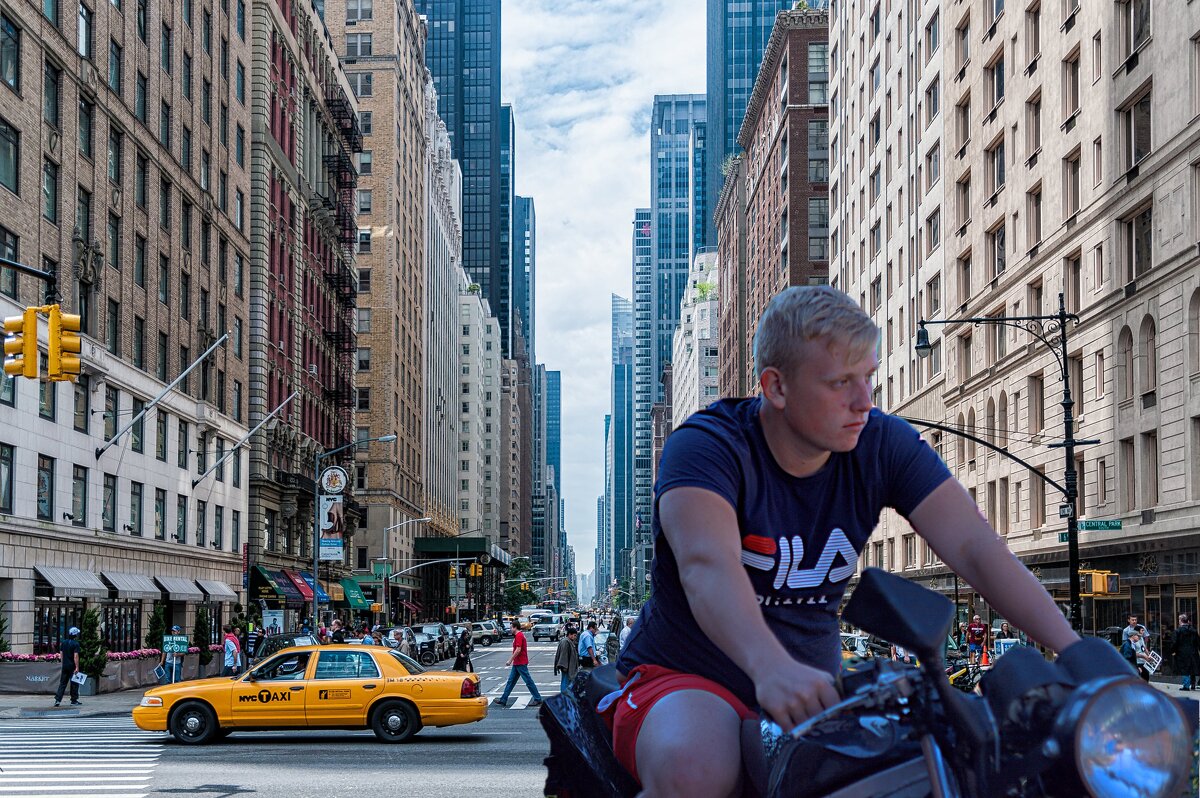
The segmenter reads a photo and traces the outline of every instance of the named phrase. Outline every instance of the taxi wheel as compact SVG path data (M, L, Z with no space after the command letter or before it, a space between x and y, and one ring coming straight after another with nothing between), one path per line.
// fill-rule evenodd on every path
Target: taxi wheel
M420 721L416 712L410 704L400 701L390 701L379 706L373 714L371 726L374 733L380 741L391 743L403 742L411 738L420 728Z
M211 709L206 705L196 702L188 702L174 711L171 715L169 724L171 733L180 743L198 745L208 743L217 737L220 732L220 727Z

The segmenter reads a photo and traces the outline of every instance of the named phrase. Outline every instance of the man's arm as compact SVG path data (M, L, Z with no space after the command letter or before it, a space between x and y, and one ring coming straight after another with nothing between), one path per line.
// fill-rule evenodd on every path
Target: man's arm
M958 480L947 479L923 500L909 516L910 521L939 557L982 595L1001 615L1042 645L1058 653L1079 639L1057 606L1033 574L1012 554L1004 540L1000 538L980 515L977 507Z
M691 610L702 631L754 681L758 703L783 728L790 729L840 700L829 674L795 661L765 623L750 581L741 563L741 540L734 508L718 494L698 487L680 487L665 492L657 502L662 529L677 560L681 582Z

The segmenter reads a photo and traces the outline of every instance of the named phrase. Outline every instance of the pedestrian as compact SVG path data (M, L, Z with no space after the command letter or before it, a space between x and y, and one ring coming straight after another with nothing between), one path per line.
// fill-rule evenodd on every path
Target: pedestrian
M1017 634L1013 632L1007 622L1002 622L1000 626L999 630L995 636L996 640L1005 639L1018 639Z
M77 639L80 632L79 628L72 626L67 630L67 639L60 644L61 667L60 680L55 697L54 706L58 708L69 683L70 689L70 705L80 705L79 696L79 683L73 680L74 675L80 672L80 645Z
M985 645L987 644L988 627L982 621L980 616L976 613L967 627L967 637L970 660L973 664L978 661Z
M246 645L245 649L248 660L254 657L259 642L262 637L261 631L251 623L250 628L246 636Z
M621 629L619 636L619 648L623 650L630 635L635 622L635 618L630 617L626 619L624 628Z
M893 661L902 661L905 663L912 664L912 659L911 654L901 646L892 643L891 650L891 657Z
M595 635L598 629L596 621L589 621L585 630L579 639L578 648L579 666L586 669L594 668L600 664L595 649Z
M543 700L531 675L528 666L529 660L526 639L518 624L513 623L513 653L505 664L512 665L503 695L493 703L506 707L509 696L519 676L523 680L533 697L529 706L540 706Z
M1146 627L1138 623L1138 616L1134 614L1127 615L1127 625L1122 631L1122 644L1129 640L1131 635L1137 633L1144 639L1147 634Z
M235 676L239 671L241 652L240 643L231 625L226 624L223 628L224 633L223 642L223 652L224 658L222 676Z
M1149 681L1149 671L1145 668L1145 664L1150 658L1140 633L1135 631L1122 643L1121 654L1135 669L1143 680Z
M1178 627L1175 632L1173 643L1173 650L1176 671L1182 676L1182 691L1192 691L1200 688L1200 683L1197 679L1200 672L1200 636L1189 615L1181 614L1178 619Z
M560 693L566 693L574 679L579 668L578 641L579 631L573 626L569 626L565 637L560 640L557 647L554 664L554 673L561 675Z
M160 665L165 671L161 681L162 684L173 684L182 681L182 673L183 659L181 655L172 652L170 653L164 651L160 658ZM178 625L171 626L171 635L177 635L182 634L184 630Z
M344 644L346 641L346 633L341 619L334 619L332 626L332 631L331 638L333 643L338 644Z
M458 639L457 652L453 670L469 672L473 670L471 663L470 656L473 650L473 642L470 629L463 626Z

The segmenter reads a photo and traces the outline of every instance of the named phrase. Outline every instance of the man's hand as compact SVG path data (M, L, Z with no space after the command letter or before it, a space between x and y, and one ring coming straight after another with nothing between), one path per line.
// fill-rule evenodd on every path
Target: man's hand
M833 677L824 671L797 662L789 657L758 670L753 676L756 689L756 700L769 717L789 732L803 722L837 703L841 700L835 687Z

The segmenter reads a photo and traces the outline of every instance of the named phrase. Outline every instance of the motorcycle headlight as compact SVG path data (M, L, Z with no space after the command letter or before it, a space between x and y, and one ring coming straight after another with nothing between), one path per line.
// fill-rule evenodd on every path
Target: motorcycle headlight
M1183 780L1189 772L1193 753L1190 727L1180 708L1170 697L1140 681L1119 678L1085 685L1078 689L1061 712L1056 724L1060 739L1071 740L1074 761L1079 777L1093 798L1173 798L1179 794Z

